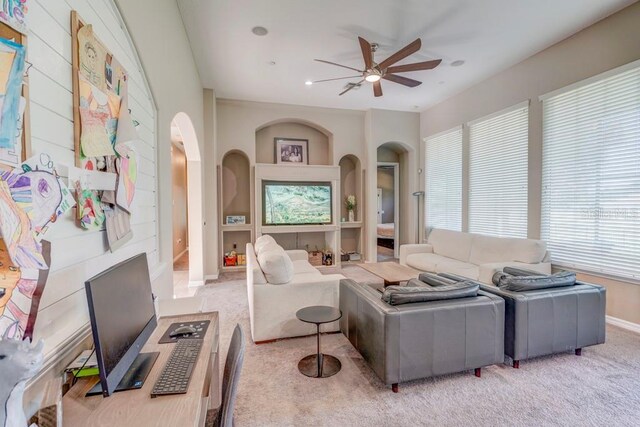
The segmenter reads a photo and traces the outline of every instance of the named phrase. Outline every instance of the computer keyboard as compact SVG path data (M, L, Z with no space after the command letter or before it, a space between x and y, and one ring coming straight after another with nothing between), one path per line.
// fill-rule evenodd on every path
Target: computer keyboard
M187 340L178 340L171 354L153 388L151 392L151 398L162 395L183 394L187 392L192 372L197 360L203 341L204 340L191 339Z

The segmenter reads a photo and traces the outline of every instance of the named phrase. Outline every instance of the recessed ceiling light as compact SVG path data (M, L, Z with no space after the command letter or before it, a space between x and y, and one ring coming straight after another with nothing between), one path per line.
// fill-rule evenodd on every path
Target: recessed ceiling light
M269 61L269 65L274 66L276 65L276 62L274 61Z
M465 62L464 60L456 60L450 63L451 66L456 67L462 66Z
M307 80L306 82L305 80L305 85L309 86L313 84L313 82L309 80Z
M268 30L264 27L260 26L256 26L251 29L252 33L258 36L264 36L268 34Z

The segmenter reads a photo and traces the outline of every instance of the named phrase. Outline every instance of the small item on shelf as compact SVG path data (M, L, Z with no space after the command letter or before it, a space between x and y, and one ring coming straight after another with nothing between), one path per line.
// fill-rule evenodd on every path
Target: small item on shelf
M354 195L348 195L345 200L345 204L348 214L349 222L355 222L355 209L357 205L356 196Z
M316 248L314 251L308 251L309 255L309 263L313 266L319 266L323 265L323 253Z
M345 251L341 251L341 260L342 262L346 262L350 260L349 254L344 252Z
M237 254L237 265L240 266L245 266L246 264L246 255L244 254L239 254L241 253Z
M322 255L322 265L326 266L330 266L333 265L333 253L329 250L325 250Z
M246 217L243 215L227 215L226 218L226 224L228 225L245 224L246 222Z
M349 261L360 261L361 259L361 254L360 254L356 252L349 252L348 255Z
M232 251L225 253L224 264L226 267L237 266L238 264L238 256L236 249L237 245L234 241Z

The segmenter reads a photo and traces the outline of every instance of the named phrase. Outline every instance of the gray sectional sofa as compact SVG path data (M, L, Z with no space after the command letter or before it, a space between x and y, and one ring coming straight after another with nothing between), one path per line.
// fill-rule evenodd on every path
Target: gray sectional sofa
M476 376L480 376L482 367L504 362L504 319L505 301L502 297L479 290L476 296L422 302L404 303L392 305L382 300L383 294L371 286L360 284L348 279L340 281L340 308L343 314L340 323L340 329L384 383L392 386L392 391L397 392L399 383L429 377L474 369ZM394 296L384 295L392 303ZM407 295L398 295L398 299L404 299ZM385 294L393 291L387 288Z

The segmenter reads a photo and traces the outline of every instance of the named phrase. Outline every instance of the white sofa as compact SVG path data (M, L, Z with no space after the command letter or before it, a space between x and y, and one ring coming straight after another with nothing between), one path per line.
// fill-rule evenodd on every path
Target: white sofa
M409 244L400 246L400 263L425 272L443 273L444 272L458 274L488 284L492 284L492 277L495 272L500 271L507 266L517 267L540 272L546 274L551 274L551 267L550 256L546 249L546 243L540 240L513 238L501 238L483 235L439 229L433 229L430 233L426 244Z
M323 275L308 262L308 253L303 250L284 251L270 236L266 235L257 239L255 248L250 242L246 246L247 268L247 288L252 339L255 343L284 338L316 334L316 325L302 322L296 318L296 311L307 306L323 305L339 308L339 281L345 277L337 274ZM339 322L321 325L321 332L330 332L339 331ZM266 265L263 272L259 259Z

